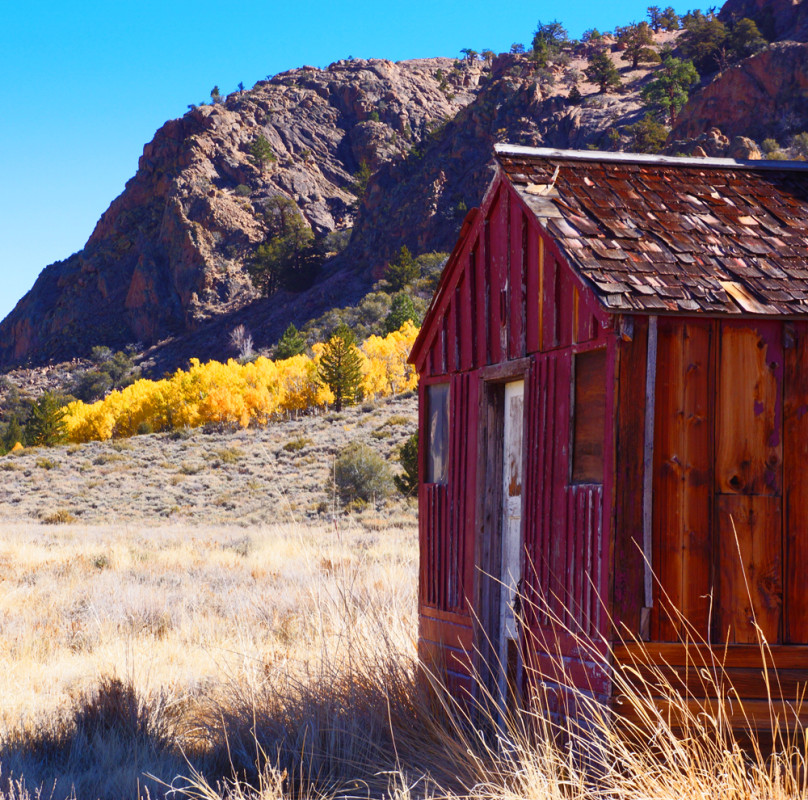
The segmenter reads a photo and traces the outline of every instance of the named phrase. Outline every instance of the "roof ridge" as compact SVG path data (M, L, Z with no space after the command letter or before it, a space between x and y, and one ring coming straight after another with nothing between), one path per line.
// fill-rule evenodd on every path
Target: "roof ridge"
M554 148L533 147L503 143L495 143L494 148L496 155L518 155L571 160L630 163L656 164L674 166L736 168L740 167L753 170L808 171L808 161L770 160L738 160L729 158L689 157L591 150L570 150Z

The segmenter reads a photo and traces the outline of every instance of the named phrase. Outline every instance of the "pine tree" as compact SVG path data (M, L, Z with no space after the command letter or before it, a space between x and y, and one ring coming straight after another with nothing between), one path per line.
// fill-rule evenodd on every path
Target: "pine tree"
M25 439L28 446L51 446L65 442L68 434L65 419L66 409L62 406L56 396L50 392L44 392L32 407L30 416L25 426Z
M395 259L389 264L385 273L384 278L389 287L391 292L397 292L402 290L410 283L418 277L419 273L419 268L408 248L404 244L401 248Z
M6 452L10 451L18 442L22 443L24 438L24 434L16 415L12 415L6 427L2 440L2 445L0 449Z
M269 142L263 134L259 134L259 136L251 143L249 148L251 159L260 172L263 173L267 165L277 160Z
M599 85L599 92L603 93L607 92L609 88L619 86L621 82L620 76L610 57L603 51L597 51L591 57L589 61L589 65L584 71L588 80Z
M361 356L356 346L354 336L346 324L340 324L324 347L320 361L318 373L321 381L333 392L336 411L341 411L343 406L355 403L359 396L362 377L362 363Z
M668 53L663 60L661 69L657 73L658 77L645 86L641 92L641 96L647 104L661 113L667 114L671 127L675 122L676 114L687 101L690 87L699 82L699 76L692 62L677 59Z
M275 360L280 360L287 359L300 354L306 350L306 341L293 323L290 323L283 335L276 346L274 354Z
M400 329L403 324L407 321L417 322L417 316L413 302L410 296L404 292L400 292L393 297L390 311L384 321L384 333L388 334Z
M618 42L626 47L621 57L622 60L631 62L632 69L637 69L640 61L659 60L658 55L650 48L654 41L650 26L645 21L638 23L634 23L620 30Z

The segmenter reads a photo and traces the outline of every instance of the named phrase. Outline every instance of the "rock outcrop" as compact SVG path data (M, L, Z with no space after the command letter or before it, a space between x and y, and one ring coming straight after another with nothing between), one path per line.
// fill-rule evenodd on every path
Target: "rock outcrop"
M693 97L681 112L671 135L671 139L687 139L694 138L714 127L719 128L727 137L744 136L759 140L768 137L778 138L808 129L808 44L786 42L776 44L718 75L714 80Z
M584 67L584 47L568 53L570 64L538 72L526 55L502 54L489 63L460 64L450 59L429 59L397 63L381 60L336 62L324 70L305 67L283 73L214 105L198 107L164 125L145 148L136 174L105 213L82 251L43 270L32 289L0 325L0 368L81 357L98 344L116 348L135 341L142 342L157 373L184 364L189 356L226 358L228 333L239 323L248 325L259 348L274 343L289 321L302 322L333 306L354 302L368 290L392 255L405 243L414 253L451 249L466 210L479 203L492 173L492 145L497 141L568 148L630 148L626 127L645 116L638 94L652 68L631 69L613 55L626 83L619 93L600 95L594 85L579 82L583 102L569 102L570 75ZM671 151L754 159L757 141L780 128L808 129L808 44L782 43L751 58L713 80L682 111L672 137ZM244 266L266 234L265 205L278 193L294 200L308 224L320 238L332 231L353 229L347 249L327 262L314 286L301 293L281 292L269 299L256 297ZM249 151L259 134L267 139L277 160L258 168ZM362 162L373 172L360 203L352 192Z
M808 41L808 4L803 0L727 0L720 10L719 17L725 23L730 22L746 17L754 20L764 35L771 40L790 40L804 42Z
M439 121L451 118L475 97L481 69L452 72L452 59L431 59L394 63L384 60L336 62L323 71L306 66L258 83L252 90L235 93L219 104L201 106L165 124L145 147L135 176L103 215L82 251L44 269L32 289L0 325L0 366L67 358L84 353L96 343L117 347L136 340L146 344L199 329L209 319L239 309L256 297L243 268L245 258L264 237L263 206L272 195L283 194L293 199L316 234L351 226L354 214L353 177L364 159L373 169L405 152ZM261 134L268 140L277 160L260 171L250 158L250 145Z

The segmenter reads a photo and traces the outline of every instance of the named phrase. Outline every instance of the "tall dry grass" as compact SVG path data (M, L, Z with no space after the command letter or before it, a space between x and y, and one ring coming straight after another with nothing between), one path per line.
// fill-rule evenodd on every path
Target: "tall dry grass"
M478 714L448 697L437 678L420 682L416 661L415 534L413 529L312 528L290 525L261 529L185 529L48 528L33 525L0 530L0 626L0 694L3 698L0 767L3 799L161 797L246 800L317 797L451 798L553 800L676 798L794 798L807 796L805 734L793 732L778 753L746 753L733 738L720 703L700 713L681 706L687 725L655 711L650 699L667 690L674 705L682 692L662 671L638 683L631 665L615 679L626 703L634 703L642 724L619 727L589 694L577 693L578 720L548 717L540 681L531 709L496 722L496 698L482 699ZM581 638L579 646L596 659L598 645ZM704 679L724 681L714 663ZM724 703L737 700L722 687Z

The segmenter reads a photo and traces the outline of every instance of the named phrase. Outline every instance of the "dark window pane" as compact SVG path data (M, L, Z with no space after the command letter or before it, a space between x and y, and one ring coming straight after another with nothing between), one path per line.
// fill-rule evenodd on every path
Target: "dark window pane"
M447 479L448 452L449 434L449 384L434 384L427 387L428 430L427 468L426 482L446 484Z
M606 374L606 350L597 350L575 355L575 374L573 423L574 427L573 444L572 483L602 483L604 467L603 450L605 434Z

